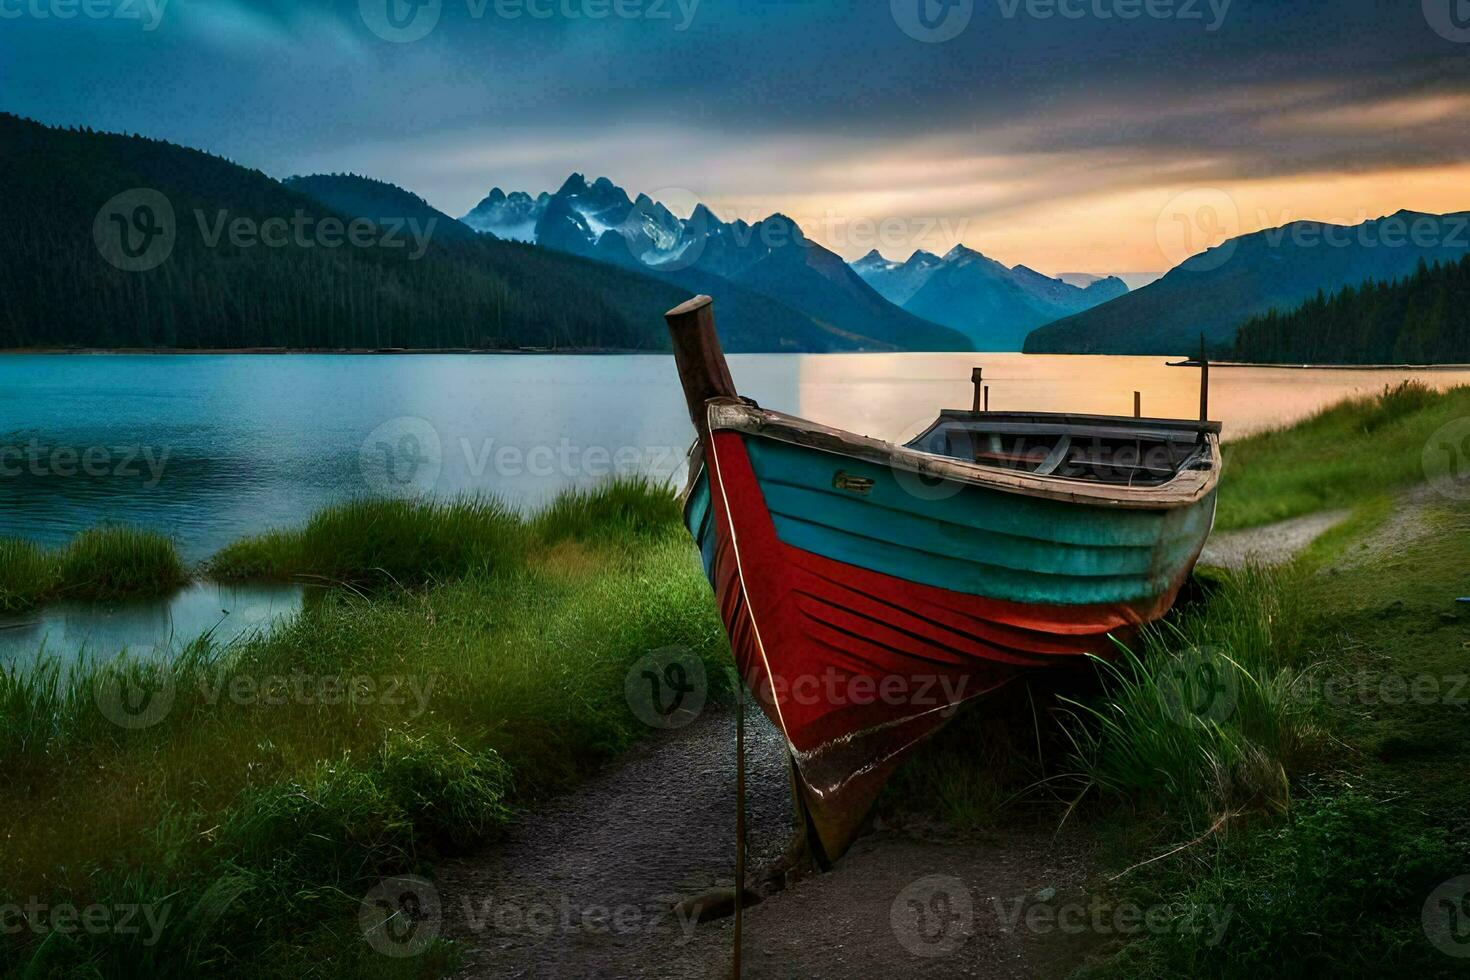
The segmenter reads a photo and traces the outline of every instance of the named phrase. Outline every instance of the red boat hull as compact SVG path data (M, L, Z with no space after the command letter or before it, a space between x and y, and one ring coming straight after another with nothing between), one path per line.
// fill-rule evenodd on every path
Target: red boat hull
M798 790L821 858L832 861L846 852L884 783L918 743L941 728L963 702L994 690L1025 671L1078 661L1078 657L1111 649L1109 634L1155 620L1171 607L1183 578L1168 591L1141 603L1045 606L997 600L914 583L804 551L780 541L741 433L719 430L705 442L714 546L709 572L738 667L766 714L783 731L792 753Z

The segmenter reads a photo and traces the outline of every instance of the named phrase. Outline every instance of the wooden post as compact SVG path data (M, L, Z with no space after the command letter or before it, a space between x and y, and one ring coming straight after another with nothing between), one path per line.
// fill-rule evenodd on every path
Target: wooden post
M1141 391L1134 391L1134 418L1142 418Z
M1209 359L1202 354L1200 362L1201 370L1200 413L1200 421L1204 423L1209 421L1210 370Z
M977 413L982 411L983 379L983 368L976 367L972 369L972 382L974 386L974 395L972 411Z
M677 367L691 419L702 440L708 435L707 426L706 403L713 398L738 397L716 330L711 297L700 295L665 314L670 331Z
M988 413L989 409L989 394L990 388L987 384L984 388L984 411Z

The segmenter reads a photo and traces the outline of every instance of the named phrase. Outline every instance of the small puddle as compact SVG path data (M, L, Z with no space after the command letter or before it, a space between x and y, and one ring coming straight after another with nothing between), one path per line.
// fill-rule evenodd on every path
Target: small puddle
M169 657L212 630L215 642L225 644L268 630L301 611L305 592L300 586L230 586L198 581L170 598L106 603L61 602L18 616L0 618L0 667L23 667L33 664L40 652L60 661L63 668L85 657L94 660L109 660L124 652L139 657Z

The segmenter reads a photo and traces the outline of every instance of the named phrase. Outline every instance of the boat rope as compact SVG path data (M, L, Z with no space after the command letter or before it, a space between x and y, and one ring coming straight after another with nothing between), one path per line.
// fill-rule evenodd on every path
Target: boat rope
M745 703L744 683L737 670L736 683L736 788L737 802L736 825L736 875L735 891L733 975L736 980L742 976L742 937L745 878L746 838L745 813L746 809L744 739Z

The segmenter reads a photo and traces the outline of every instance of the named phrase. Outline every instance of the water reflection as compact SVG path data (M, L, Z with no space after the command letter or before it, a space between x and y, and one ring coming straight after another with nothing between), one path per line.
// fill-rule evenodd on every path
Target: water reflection
M692 433L671 358L662 356L15 355L0 357L0 533L59 545L84 528L111 521L160 530L174 538L188 561L200 561L232 541L275 527L296 526L330 502L380 491L386 484L378 448L413 446L389 461L393 481L441 494L490 493L531 509L570 486L591 486L614 472L637 471L676 483ZM742 355L729 358L741 392L770 407L881 438L905 440L930 422L941 408L969 406L971 367L984 367L993 408L1131 414L1133 390L1142 390L1144 414L1188 418L1198 413L1198 372L1165 367L1165 358L974 354L852 355ZM1416 375L1433 385L1470 384L1470 372L1306 371L1253 368L1215 371L1211 413L1226 424L1225 439L1291 422L1335 401ZM25 451L33 442L53 450L40 466L19 463L7 446Z
M109 660L122 653L143 657L170 656L206 633L217 643L228 644L268 629L301 611L304 591L296 586L258 586L238 587L199 582L168 599L105 604L87 603L57 603L21 617L0 618L0 665L26 667L42 652L68 665L83 658Z

